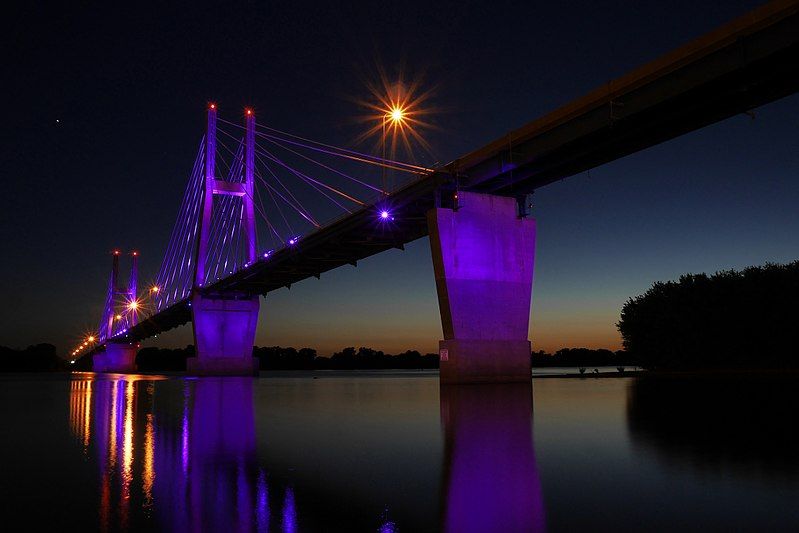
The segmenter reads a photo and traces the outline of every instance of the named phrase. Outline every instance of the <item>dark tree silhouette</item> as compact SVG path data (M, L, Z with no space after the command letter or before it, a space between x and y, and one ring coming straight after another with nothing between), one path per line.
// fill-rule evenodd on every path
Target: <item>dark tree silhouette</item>
M316 357L316 350L309 348L302 348L299 351L292 347L285 348L277 346L268 347L254 348L252 355L260 359L260 368L264 370L310 370L314 368L314 361Z
M636 362L624 351L619 351L615 352L605 349L573 348L564 348L552 354L548 354L543 351L532 352L532 363L533 367L553 367L570 366L585 367L589 366L593 367L600 366L632 366Z
M628 300L623 307L618 327L626 350L644 367L666 369L729 368L775 368L796 367L799 344L799 330L796 326L799 315L799 261L784 265L767 264L761 267L750 267L740 271L722 271L710 276L703 274L681 276L679 281L657 282L644 294Z
M186 359L195 355L194 345L189 345L182 349L169 349L153 347L143 348L138 351L136 358L137 369L142 372L149 371L186 371Z
M66 369L66 362L57 356L55 346L48 344L38 344L27 347L23 350L18 350L6 347L0 347L0 372L38 372L62 370Z

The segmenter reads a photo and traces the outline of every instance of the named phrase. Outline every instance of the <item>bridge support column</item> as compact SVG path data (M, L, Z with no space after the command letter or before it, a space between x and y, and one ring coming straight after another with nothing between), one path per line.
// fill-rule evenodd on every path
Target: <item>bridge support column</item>
M257 375L259 367L257 359L252 354L260 304L259 296L218 297L195 294L191 299L196 357L187 359L187 372L196 375L213 375L222 376L227 375L248 376Z
M528 337L532 290L535 237L535 221L530 218L519 218L515 199L475 193L460 192L456 209L436 208L429 211L427 216L444 340L440 341L440 379L442 383L519 382L531 380L531 347Z
M92 371L97 372L122 373L133 373L137 371L136 362L136 356L138 347L138 343L131 344L127 343L117 343L109 342L105 347L105 351L93 355L92 364Z

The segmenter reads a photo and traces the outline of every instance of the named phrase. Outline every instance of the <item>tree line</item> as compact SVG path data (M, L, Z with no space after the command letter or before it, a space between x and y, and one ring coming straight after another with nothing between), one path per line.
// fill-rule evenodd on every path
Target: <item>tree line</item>
M606 349L572 348L563 348L552 354L542 351L532 352L532 367L565 367L634 366L638 363L627 352L620 350L616 352Z
M260 370L341 370L364 369L438 369L438 354L422 354L414 349L397 354L392 354L366 347L347 347L329 357L319 356L314 348L301 348L273 346L269 347L254 347L252 356L259 360ZM139 370L144 371L186 370L186 358L195 356L194 346L190 345L182 349L168 349L153 347L142 348L138 351L136 360Z
M347 347L329 357L319 356L316 349L273 346L269 347L254 347L253 356L258 358L260 370L343 370L366 369L438 369L439 357L437 353L422 353L413 349L396 354L390 354L367 347ZM91 360L87 357L79 358L74 365L56 356L56 347L50 344L39 344L22 350L0 347L0 372L91 370ZM601 349L595 350L584 348L566 348L551 354L541 351L531 353L531 360L534 367L548 367L567 366L584 367L629 365L634 364L625 353ZM148 347L139 349L135 358L139 371L185 371L187 358L196 356L193 344L182 348L168 348Z
M318 355L316 349L273 346L253 348L253 356L259 359L260 370L318 370L439 369L439 355L435 353L423 354L415 350L410 350L397 354L390 354L367 347L347 347L329 357ZM595 366L627 366L635 364L624 352L614 352L605 349L565 348L551 354L541 351L531 353L531 362L534 367L546 367L569 366L580 367ZM194 356L194 346L190 345L183 349L167 349L151 347L140 349L137 355L137 364L140 371L186 370L185 358Z
M796 367L799 335L796 325L799 314L799 260L785 265L771 264L743 269L721 271L714 274L689 274L681 276L678 281L656 282L643 294L630 299L624 304L618 326L626 351L644 367L654 369L783 368Z
M68 362L57 356L56 347L51 344L43 343L29 346L23 349L16 349L0 346L0 372L40 372L64 370L69 366Z

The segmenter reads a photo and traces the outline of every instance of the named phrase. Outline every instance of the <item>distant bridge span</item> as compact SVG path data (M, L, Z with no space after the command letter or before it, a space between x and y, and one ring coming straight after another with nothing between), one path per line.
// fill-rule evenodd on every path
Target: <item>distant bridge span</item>
M458 210L465 195L474 194L515 199L521 217L526 216L525 196L538 188L773 101L799 91L799 1L787 0L769 3L669 53L508 134L409 183L386 198L395 219L390 232L375 230L373 205L366 206L303 237L299 245L278 250L266 261L257 261L217 281L194 290L210 297L235 299L240 295L261 295L360 260L392 248L399 248L435 230L434 258L445 337L453 342L458 339L457 327L446 323L461 320L456 309L444 309L458 299L445 271L448 258L436 253L436 247L447 249L439 230L444 221L430 219L431 210ZM192 321L192 311L188 297L126 329L126 341L137 341ZM442 377L447 348L442 348ZM524 323L529 322L529 297Z

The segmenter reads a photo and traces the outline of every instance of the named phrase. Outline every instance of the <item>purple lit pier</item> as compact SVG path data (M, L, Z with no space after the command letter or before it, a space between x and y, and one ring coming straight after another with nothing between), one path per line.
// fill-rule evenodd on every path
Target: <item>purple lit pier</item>
M98 372L121 373L126 373L135 372L137 368L135 361L139 343L109 342L105 347L104 351L96 353L93 357L93 371Z
M474 193L463 192L458 195L456 209L438 208L430 211L427 216L444 340L440 342L440 378L442 383L525 382L531 379L531 347L528 336L535 242L535 220L518 216L515 199Z

